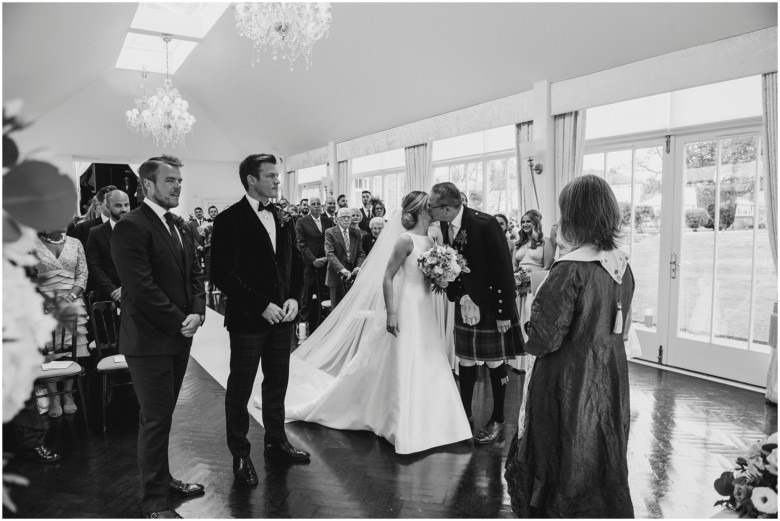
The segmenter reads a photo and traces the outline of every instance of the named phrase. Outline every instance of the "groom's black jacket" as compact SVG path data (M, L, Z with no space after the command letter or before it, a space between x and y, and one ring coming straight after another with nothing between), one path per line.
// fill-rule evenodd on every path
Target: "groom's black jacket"
M440 222L445 244L449 244L461 253L466 260L471 273L463 273L446 288L449 301L458 302L463 295L468 294L477 306L490 311L499 320L509 320L514 316L513 312L515 304L515 287L511 256L506 243L506 237L498 222L493 216L470 208L464 205L461 225L453 244L448 236L448 222Z

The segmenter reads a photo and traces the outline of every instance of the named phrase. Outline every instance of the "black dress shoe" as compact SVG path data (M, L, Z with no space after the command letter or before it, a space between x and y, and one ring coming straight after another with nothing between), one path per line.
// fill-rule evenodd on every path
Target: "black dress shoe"
M185 483L176 479L171 479L169 486L169 494L174 496L186 498L188 497L192 497L204 494L206 488L201 484L197 484Z
M233 457L233 470L236 481L247 486L254 486L258 484L258 478L251 459L248 457Z
M40 462L45 463L52 463L57 461L61 459L60 455L44 445L41 445L31 450L31 455Z
M479 433L475 438L475 442L479 444L488 444L493 443L503 436L505 427L504 423L494 422L496 421L490 421Z
M159 519L183 519L175 510L164 510L166 511L161 511L144 513L143 516L144 518Z
M298 449L293 446L287 441L276 444L266 444L264 453L266 462L270 464L277 463L287 463L304 462L310 460L310 454L304 450Z

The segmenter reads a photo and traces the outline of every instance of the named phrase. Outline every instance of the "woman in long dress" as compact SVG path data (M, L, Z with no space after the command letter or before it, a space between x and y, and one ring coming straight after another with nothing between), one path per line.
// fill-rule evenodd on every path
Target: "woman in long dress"
M609 518L633 518L633 509L628 482L627 450L630 420L628 369L624 344L629 325L634 282L627 255L616 247L620 228L620 211L614 195L606 181L595 175L577 177L563 189L559 199L562 226L559 231L573 247L573 251L554 264L547 278L538 289L533 303L529 337L524 349L537 357L530 372L521 410L518 436L513 442L508 455L505 475L514 511L520 517Z
M472 433L453 378L433 305L433 295L417 264L417 257L434 243L426 234L430 220L427 210L427 195L423 192L413 192L404 197L401 210L392 217L380 236L350 292L316 331L292 354L286 408L287 419L308 421L339 429L372 431L393 444L397 454L409 454L469 439Z
M80 241L66 235L61 229L50 233L39 233L35 253L38 260L36 267L36 280L42 293L54 301L64 301L77 308L77 323L76 340L78 357L89 356L86 333L87 312L84 303L83 296L88 274L84 250ZM73 414L78 410L71 393L51 397L48 413L51 417L60 417L63 411L67 414ZM59 323L55 333L58 343L64 333L64 345L71 346L72 334L67 328L63 331L63 325ZM71 351L51 352L46 355L47 361L70 357ZM73 379L62 382L63 390L72 390ZM57 384L47 384L49 392L57 392Z

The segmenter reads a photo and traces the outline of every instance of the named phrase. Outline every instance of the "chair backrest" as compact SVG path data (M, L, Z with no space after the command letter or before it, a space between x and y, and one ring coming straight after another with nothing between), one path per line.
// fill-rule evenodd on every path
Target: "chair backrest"
M119 317L117 313L117 304L113 301L100 301L93 304L91 308L96 347L99 359L114 354L118 348L118 333Z
M47 352L52 353L57 353L70 352L70 357L77 361L77 350L78 340L77 335L78 319L75 317L70 320L66 318L60 318L57 326L52 332L52 342L51 347L47 346Z

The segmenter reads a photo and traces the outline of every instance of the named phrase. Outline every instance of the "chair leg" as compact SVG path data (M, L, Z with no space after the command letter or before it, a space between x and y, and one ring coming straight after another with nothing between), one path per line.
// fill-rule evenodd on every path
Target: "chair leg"
M88 434L91 434L90 430L88 420L86 405L84 391L82 383L82 377L77 377L76 381L78 388L78 392L81 404L82 411L86 429Z
M107 429L106 424L107 396L107 380L108 376L105 372L102 376L102 429L105 434Z

